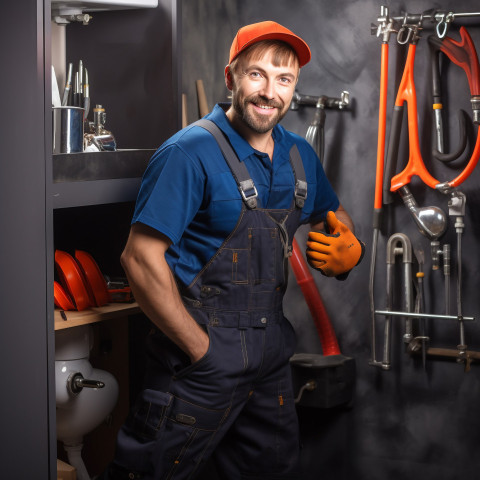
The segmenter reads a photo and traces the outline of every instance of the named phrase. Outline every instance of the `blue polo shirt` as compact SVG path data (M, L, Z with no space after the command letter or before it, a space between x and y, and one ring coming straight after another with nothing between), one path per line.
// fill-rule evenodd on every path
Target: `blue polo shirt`
M175 275L184 285L189 285L201 269L219 248L237 223L242 206L242 200L233 176L213 136L203 128L196 126L187 126L169 139L153 155L145 172L138 196L132 223L140 222L155 229L168 237L173 242L166 254L167 261ZM223 110L229 106L216 105L211 113L205 117L215 123L226 135L240 160L244 162L257 189L261 207L272 209L291 208L294 191L294 176L289 160L289 150L296 143L304 165L308 186L308 195L302 210L301 223L322 221L329 210L336 211L339 205L338 199L326 177L317 156L309 144L301 137L286 130L280 125L275 126L272 134L275 143L272 162L267 154L255 150L232 127Z

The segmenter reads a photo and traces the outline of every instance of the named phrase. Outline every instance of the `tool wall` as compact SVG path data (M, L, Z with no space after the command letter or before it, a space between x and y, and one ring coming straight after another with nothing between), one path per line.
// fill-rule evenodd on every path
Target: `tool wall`
M183 92L188 95L190 122L199 116L194 105L196 78L203 78L210 105L228 98L222 75L232 35L241 25L272 18L299 33L312 47L312 62L302 70L297 90L308 95L339 97L342 91L350 92L347 108L326 110L324 133L324 167L343 204L356 223L356 235L368 244L364 261L343 283L313 274L341 348L356 360L356 387L352 403L328 409L299 407L303 446L302 462L309 479L452 479L467 476L476 478L480 464L475 450L480 440L480 417L476 414L480 389L480 305L478 289L480 282L480 173L477 138L478 65L471 46L480 52L480 20L474 3L467 0L452 2L410 2L299 0L294 9L288 0L253 1L183 0ZM322 354L322 348L310 311L292 274L284 308L298 335L297 352ZM315 107L289 111L282 124L304 137L315 116ZM307 226L297 233L298 244L305 245ZM393 161L391 169L383 164L387 157Z

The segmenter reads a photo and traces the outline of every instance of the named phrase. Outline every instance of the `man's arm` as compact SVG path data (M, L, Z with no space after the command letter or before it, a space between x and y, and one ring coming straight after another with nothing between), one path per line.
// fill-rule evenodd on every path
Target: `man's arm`
M190 315L183 305L175 280L165 258L165 253L171 243L168 238L155 230L138 222L132 226L126 246L121 257L121 262L136 300L142 310L158 328L184 351L190 358L192 362L199 360L207 352L209 344L208 336Z

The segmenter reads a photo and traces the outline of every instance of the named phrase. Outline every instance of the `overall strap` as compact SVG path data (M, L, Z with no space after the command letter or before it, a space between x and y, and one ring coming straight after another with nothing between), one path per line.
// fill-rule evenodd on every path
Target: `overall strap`
M230 168L244 202L248 208L253 209L257 208L257 191L253 181L244 163L239 160L238 157L220 129L214 122L206 119L201 119L193 124L203 128L212 134L216 140L226 161Z
M248 208L253 209L257 208L257 190L244 163L241 162L223 133L215 123L206 119L201 119L193 124L203 128L208 131L213 135L217 142L238 186L238 188L244 201ZM289 151L290 162L293 172L295 180L295 204L297 208L303 208L307 195L307 185L306 176L301 156L295 143Z
M294 144L291 149L289 153L290 157L290 162L293 170L295 181L295 203L298 208L303 208L305 201L307 197L307 185L306 176L301 157L296 144Z

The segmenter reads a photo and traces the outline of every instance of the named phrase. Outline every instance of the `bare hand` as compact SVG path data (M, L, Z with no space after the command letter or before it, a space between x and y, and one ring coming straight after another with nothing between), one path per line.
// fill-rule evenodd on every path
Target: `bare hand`
M192 363L196 362L205 356L208 351L210 345L210 341L209 336L205 332L201 331L198 337L198 342L193 346L189 350L188 354Z

